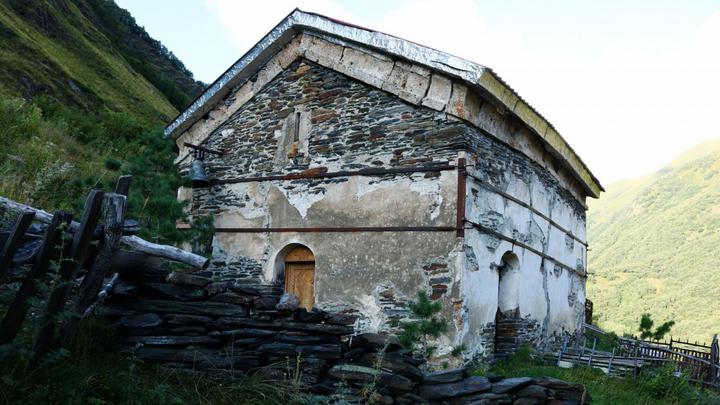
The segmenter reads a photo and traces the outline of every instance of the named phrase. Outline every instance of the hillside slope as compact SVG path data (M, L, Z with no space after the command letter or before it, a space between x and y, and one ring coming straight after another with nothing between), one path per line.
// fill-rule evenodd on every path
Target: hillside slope
M202 87L176 57L136 24L132 16L109 0L8 0L0 3L0 84L3 93L30 99L40 95L50 95L65 106L70 106L93 112L104 111L122 111L152 122L166 122L190 102Z
M176 230L175 221L183 217L182 205L175 199L175 191L181 181L173 165L173 142L162 135L162 127L194 99L203 87L173 54L136 24L132 16L110 0L1 0L0 5L0 144L0 195L49 210L62 209L80 211L85 197L91 188L111 190L120 174L133 174L133 183L128 201L128 215L141 221L143 236L160 241L178 241L188 237ZM13 222L14 216L0 211L0 225Z
M588 255L590 277L588 287L588 297L593 300L601 325L617 332L635 332L642 312L650 312L658 322L673 318L677 323L673 330L673 336L709 341L714 333L720 333L720 318L717 307L717 299L720 295L720 146L720 139L703 143L686 152L660 171L646 177L618 182L607 187L607 192L598 200L590 202L588 233L591 249Z

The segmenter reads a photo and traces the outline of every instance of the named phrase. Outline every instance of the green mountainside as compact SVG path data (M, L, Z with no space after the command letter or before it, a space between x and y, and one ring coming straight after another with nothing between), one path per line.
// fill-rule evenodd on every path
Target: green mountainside
M163 136L161 129L203 89L203 83L196 81L190 71L162 44L149 36L127 11L119 7L111 0L1 0L0 5L0 143L0 195L48 210L69 209L78 212L88 191L93 188L111 190L119 174L134 175L129 202L130 215L141 220L147 232L143 236L172 241L183 239L175 228L175 220L182 216L182 208L173 195L180 181L172 163L172 141ZM0 211L0 224L14 219Z
M591 201L588 216L588 236L591 249L588 254L589 268L588 298L592 299L600 326L619 333L635 333L642 313L649 312L656 321L675 320L672 336L709 341L714 333L720 333L720 318L717 307L717 300L720 295L720 140L705 142L684 153L660 171L641 178L621 181L610 185L600 199Z
M96 111L106 110L127 112L142 118L158 121L168 121L202 89L202 84L194 80L192 75L174 55L137 25L131 15L110 0L6 0L0 3L0 85L6 93L22 96L27 99L40 95L50 95L65 105Z

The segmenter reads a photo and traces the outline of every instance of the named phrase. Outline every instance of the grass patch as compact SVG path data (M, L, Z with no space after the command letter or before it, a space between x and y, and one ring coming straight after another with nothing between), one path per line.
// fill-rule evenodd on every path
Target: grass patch
M720 404L720 395L714 392L699 389L689 384L685 377L676 377L670 369L646 370L645 374L636 377L622 378L608 377L601 370L581 366L577 366L571 369L563 369L556 367L552 361L546 361L534 356L529 349L521 349L518 353L510 357L507 361L499 362L488 369L474 371L479 375L493 375L513 377L554 377L568 382L584 384L588 389L593 404Z
M114 332L98 319L90 319L83 322L78 338L69 350L61 350L50 353L39 368L28 367L30 334L26 333L18 338L18 344L0 346L0 404L131 404L135 405L184 404L259 404L282 405L321 403L321 399L301 391L297 381L268 382L253 376L224 381L212 379L200 372L170 369L157 365L144 363L130 354L119 352Z

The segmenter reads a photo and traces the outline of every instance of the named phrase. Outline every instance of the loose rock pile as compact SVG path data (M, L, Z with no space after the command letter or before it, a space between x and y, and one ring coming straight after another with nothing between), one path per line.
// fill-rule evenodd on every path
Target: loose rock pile
M115 287L101 312L116 324L125 341L138 357L147 361L164 363L169 366L197 370L226 377L254 373L277 379L289 378L298 379L316 393L328 396L338 403L366 403L369 397L379 404L432 404L499 403L516 404L563 403L571 404L588 403L583 387L548 378L512 378L469 376L464 368L426 374L423 370L425 362L402 348L394 337L375 334L354 335L355 313L333 314L317 310L309 311L297 307L298 301L272 285L217 282L198 274L166 271L146 266L126 273Z
M317 391L332 397L355 403L362 403L371 395L375 403L384 404L467 404L586 404L591 402L582 384L572 384L553 378L501 377L471 376L465 368L446 370L426 374L421 372L419 368L423 363L401 351L381 351L363 355L359 357L347 356L328 371L327 377L316 386Z
M283 372L301 372L307 383L313 383L322 370L328 367L328 362L341 359L356 318L350 314L331 314L321 311L307 311L297 307L297 302L286 299L279 305L282 293L276 286L257 284L237 284L230 282L214 282L209 278L195 274L176 272L169 273L149 266L126 273L113 289L101 313L116 323L124 340L139 358L150 361L161 362L177 367L220 373L242 374L265 367L275 368ZM298 354L302 360L300 365L294 363Z

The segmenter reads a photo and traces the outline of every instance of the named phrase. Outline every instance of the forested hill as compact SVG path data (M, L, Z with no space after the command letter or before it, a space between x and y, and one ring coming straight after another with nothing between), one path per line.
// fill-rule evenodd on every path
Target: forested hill
M162 128L193 100L204 87L172 53L138 26L130 14L110 0L0 0L0 165L0 195L48 210L67 209L79 212L90 188L101 188L110 192L119 174L130 174L134 176L128 203L129 216L141 220L144 237L166 242L184 240L188 234L180 234L175 228L175 221L182 218L183 212L174 194L181 181L172 162L174 157L172 141L163 136ZM0 212L0 227L14 221L14 215Z
M0 3L0 87L3 94L31 99L40 95L49 95L64 105L95 111L105 110L126 112L145 119L166 122L186 106L202 88L202 83L195 81L191 72L168 50L159 42L150 37L126 10L120 8L112 0L5 0Z
M684 153L663 169L646 177L623 181L610 185L600 199L590 202L588 234L591 249L588 255L590 276L587 296L592 300L601 325L617 332L635 332L642 312L650 312L656 321L675 320L676 324L672 332L673 336L710 341L714 333L720 333L719 299L720 295L720 139L703 143Z

